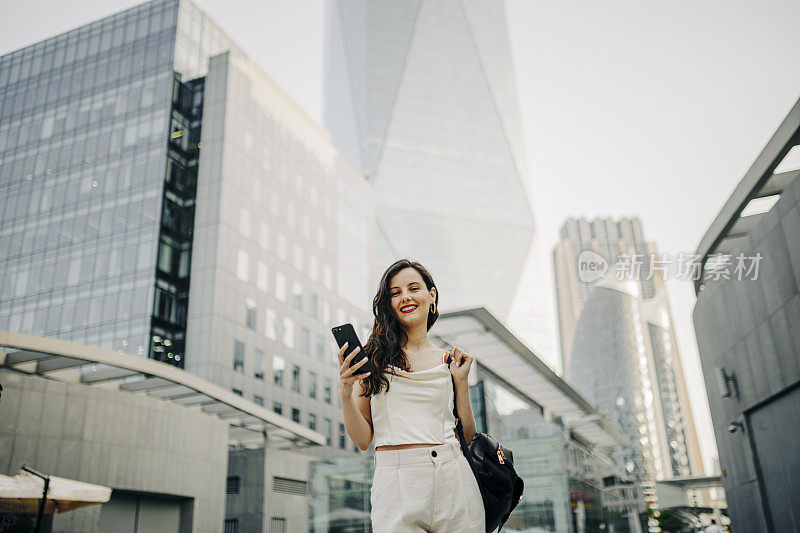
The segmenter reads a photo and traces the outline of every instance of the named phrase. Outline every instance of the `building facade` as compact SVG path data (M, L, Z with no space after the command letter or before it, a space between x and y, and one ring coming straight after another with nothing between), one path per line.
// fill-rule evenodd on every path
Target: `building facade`
M561 342L567 379L607 416L618 424L630 438L632 444L609 452L628 475L640 482L702 474L702 462L663 279L657 273L649 273L651 259L659 257L655 245L645 241L640 221L635 219L598 219L591 222L581 219L569 219L561 228L562 239L553 251L559 309ZM589 261L605 262L607 269L602 276L589 275L584 266ZM635 257L638 271L619 273L617 267L625 256Z
M310 456L340 456L358 453L345 431L337 398L338 362L330 327L351 321L364 339L369 329L374 228L371 185L336 152L327 131L315 123L191 0L158 0L145 3L0 57L0 329L52 337L154 359L191 372L295 422L326 435L328 446L288 450L280 460L285 464L295 460L292 481L305 483L303 466ZM271 438L256 429L251 444L270 457ZM304 516L287 517L288 530L304 527ZM264 501L280 490L265 480ZM265 505L265 525L280 508Z
M798 101L730 196L700 242L697 253L702 259L703 271L695 283L697 299L693 316L700 358L722 469L722 481L728 501L732 530L753 532L790 531L800 529L800 517L796 503L799 492L797 443L800 438L800 326L800 172L796 163L797 136L800 131L800 105Z
M0 186L2 193L0 328L56 337L151 357L189 370L293 417L335 434L339 428L332 397L337 364L328 327L350 320L365 332L371 250L371 203L369 185L341 160L322 130L192 2L163 1L147 3L2 57ZM312 404L325 411L311 414Z
M370 181L374 188L377 228L375 235L376 270L372 275L376 284L384 268L401 257L411 257L425 264L439 284L442 310L480 306L489 308L549 361L555 357L555 336L535 224L503 2L411 1L362 1L331 1L328 6L324 121L343 156Z
M240 445L249 439L251 430L268 431L272 438L289 445L324 446L326 437L190 373L152 359L58 339L0 330L0 445L4 452L0 458L2 472L15 473L24 464L48 474L96 483L112 489L110 500L101 506L93 506L51 517L54 531L89 531L121 533L163 533L219 530L225 516L225 477L230 444ZM0 523L8 525L8 512L17 508L13 498L4 498Z
M155 284L167 155L167 142L175 81L173 65L178 2L152 2L117 14L0 57L0 195L2 207L0 237L0 329L52 336L145 356L149 355Z

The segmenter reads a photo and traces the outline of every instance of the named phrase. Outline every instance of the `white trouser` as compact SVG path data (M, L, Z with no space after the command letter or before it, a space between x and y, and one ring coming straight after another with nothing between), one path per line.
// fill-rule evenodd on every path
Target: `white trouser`
M478 484L458 444L453 441L436 446L394 450L379 450L375 452L375 469L371 491L371 520L374 533L403 533L416 532L439 533L485 533L484 512L483 503Z

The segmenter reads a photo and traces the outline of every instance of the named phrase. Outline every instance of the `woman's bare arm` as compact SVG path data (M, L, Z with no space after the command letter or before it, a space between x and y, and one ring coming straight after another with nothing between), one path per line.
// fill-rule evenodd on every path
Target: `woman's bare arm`
M455 386L455 398L457 414L461 421L465 439L468 445L477 431L476 424L469 395L469 386L468 382L465 378L464 380L454 380Z
M349 436L359 449L363 451L368 449L372 441L373 435L373 431L371 415L371 405L370 398L359 396L363 389L363 381L359 380L354 385L352 391L349 395L340 393L340 398L343 410L345 427Z

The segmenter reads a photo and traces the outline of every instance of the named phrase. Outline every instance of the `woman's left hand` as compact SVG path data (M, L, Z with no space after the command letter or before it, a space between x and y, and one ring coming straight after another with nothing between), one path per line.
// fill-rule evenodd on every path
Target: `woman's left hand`
M457 347L454 347L447 353L453 357L449 365L449 370L455 381L459 382L460 381L466 382L468 377L469 371L474 358L464 351Z

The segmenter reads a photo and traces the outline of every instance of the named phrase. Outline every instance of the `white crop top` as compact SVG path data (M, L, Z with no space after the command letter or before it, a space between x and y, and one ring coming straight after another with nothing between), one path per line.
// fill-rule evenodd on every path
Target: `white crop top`
M435 367L423 370L410 372L391 365L386 373L391 385L388 391L384 391L371 397L371 413L373 426L374 446L425 443L442 444L448 442L459 443L455 433L454 402L454 393L451 374L447 365L443 362Z

